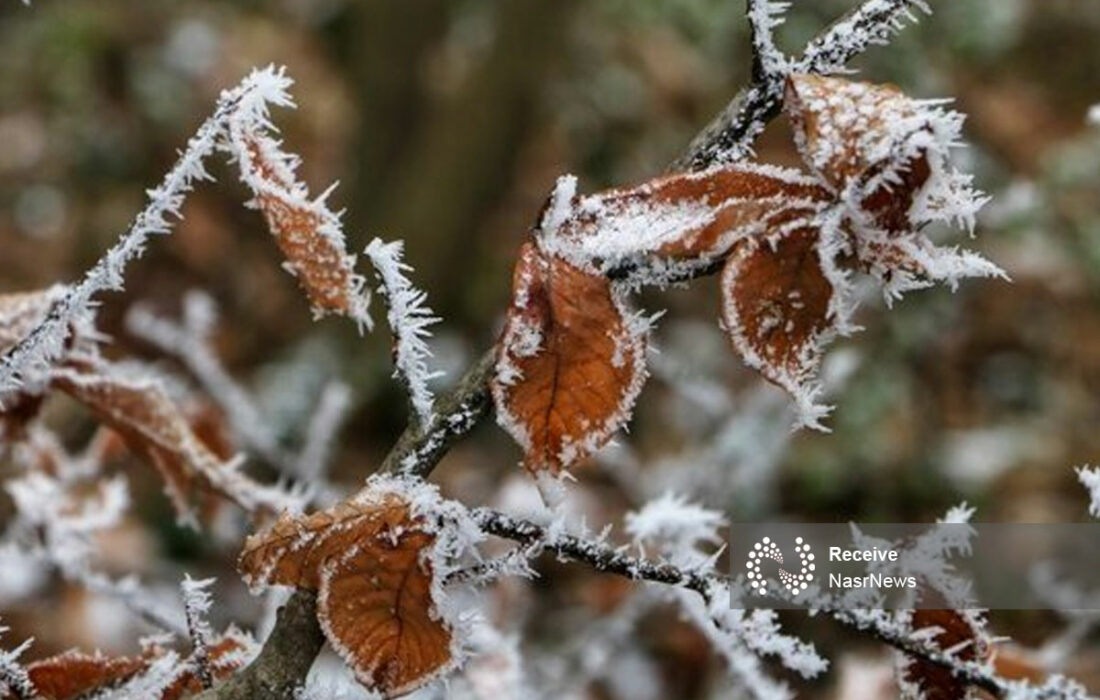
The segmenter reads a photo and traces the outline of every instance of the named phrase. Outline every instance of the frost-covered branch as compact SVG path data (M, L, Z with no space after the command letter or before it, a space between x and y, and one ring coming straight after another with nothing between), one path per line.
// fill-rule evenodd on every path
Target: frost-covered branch
M431 352L425 341L431 334L428 328L440 320L426 305L426 294L412 285L405 273L411 271L411 267L403 262L403 241L384 242L376 237L366 248L365 253L373 265L381 282L379 291L385 295L388 303L387 317L394 337L394 375L407 389L411 406L419 423L430 427L434 419L433 405L434 399L427 384L432 380L442 374L428 369Z
M182 319L178 322L158 315L141 305L131 308L126 318L127 328L135 336L149 343L167 355L178 359L195 379L205 394L217 404L233 435L246 450L254 453L277 469L285 476L309 485L315 492L330 491L321 480L329 459L333 440L343 421L350 402L350 391L344 383L334 381L325 386L312 413L301 448L296 454L280 445L279 437L269 428L256 403L247 391L230 376L214 352L210 335L217 317L214 301L202 292L189 292L184 298Z
M196 674L203 688L210 688L214 680L210 667L209 645L213 634L206 617L212 604L212 599L209 589L216 580L212 578L196 580L187 575L181 583L181 587L188 632L192 646L192 657Z
M160 185L148 191L149 202L114 246L105 253L80 282L68 288L63 298L54 305L45 319L0 359L0 400L47 370L53 361L62 355L72 327L86 320L92 312L93 298L101 292L122 290L126 265L142 255L151 236L170 234L173 220L179 220L184 199L198 181L212 179L205 168L205 160L217 149L231 116L253 122L264 122L268 105L289 105L285 82L280 73L270 69L253 71L237 88L222 92L213 115L200 126Z
M751 153L752 143L770 120L778 114L782 101L786 62L775 48L771 33L775 25L774 12L781 3L749 0L749 18L752 23L754 58L753 82L738 93L725 108L692 142L687 151L672 164L670 171L699 170L715 164L735 162ZM916 19L914 10L931 11L924 0L865 0L861 4L823 31L807 44L801 59L788 66L791 70L813 73L833 73L842 71L848 62L871 46L883 44L908 20Z
M20 661L20 657L30 646L33 640L28 639L11 651L0 650L0 688L10 691L17 700L33 700L39 696L38 692ZM8 627L0 626L0 636L9 631Z

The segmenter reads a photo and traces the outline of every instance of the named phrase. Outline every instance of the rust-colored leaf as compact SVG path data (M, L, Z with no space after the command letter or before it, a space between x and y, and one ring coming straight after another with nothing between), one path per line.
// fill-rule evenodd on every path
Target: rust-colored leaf
M837 322L834 298L836 291L826 272L827 261L822 260L821 231L812 225L804 225L771 239L760 237L741 241L731 253L722 272L723 322L735 348L750 366L760 371L765 377L794 394L803 409L812 409L812 390L809 384L818 366L823 346L835 333ZM814 423L814 415L806 415L804 421Z
M946 609L913 610L912 617L913 630L935 627L942 630L931 639L934 646L964 661L982 661L988 656L989 648L976 613ZM950 669L916 658L903 655L899 662L898 677L903 696L908 700L965 700L968 696L968 685L952 673Z
M580 198L556 235L578 240L598 257L601 238L617 238L641 252L649 252L671 259L713 258L724 254L737 239L758 230L761 223L774 214L792 206L805 207L808 202L827 202L831 194L815 180L781 168L744 164L659 177L634 187L613 189Z
M514 274L513 298L498 347L497 367L491 386L499 422L525 450L525 466L533 473L548 471L554 474L579 462L603 445L627 421L645 378L645 328L631 315L623 298L603 275L589 273L557 257L542 253L533 242L522 248Z
M881 230L903 231L912 229L909 212L917 193L932 176L928 150L935 124L922 106L892 85L879 85L815 75L795 74L788 78L785 106L794 126L803 158L812 169L840 192L854 183L859 184L860 207Z
M31 663L26 668L30 680L44 700L70 700L116 685L146 667L145 659L125 657L108 657L101 654L88 655L77 651L69 651L61 654Z
M276 491L256 484L240 473L233 464L218 457L193 430L188 418L168 395L163 385L156 379L136 377L106 363L55 372L54 385L91 409L101 421L121 435L130 449L152 462L164 479L166 491L181 518L191 520L190 494L195 486L227 496L249 511L263 508L276 512L283 506Z
M32 331L46 316L52 306L60 298L59 286L48 289L0 295L0 354L7 352Z
M451 627L439 614L432 596L432 569L427 555L436 538L429 528L411 516L408 504L397 493L365 494L321 512L300 518L281 517L269 532L248 538L240 560L240 569L251 585L281 584L318 591L318 616L328 641L365 686L390 698L412 691L451 666Z
M363 325L370 326L363 278L354 271L354 257L348 254L344 235L337 215L328 209L322 200L310 199L305 185L297 181L294 174L295 159L281 151L278 142L263 134L236 134L238 142L242 144L242 153L238 154L243 178L255 194L254 204L261 210L268 226L286 260L285 266L298 280L318 317L331 312L347 316Z

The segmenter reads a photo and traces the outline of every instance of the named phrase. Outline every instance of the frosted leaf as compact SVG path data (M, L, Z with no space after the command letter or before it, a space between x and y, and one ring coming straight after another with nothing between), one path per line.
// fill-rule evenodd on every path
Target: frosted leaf
M315 318L332 313L346 316L370 330L369 301L364 278L354 271L355 257L348 253L339 214L330 210L325 201L333 188L312 199L305 184L298 181L295 172L299 161L297 157L282 150L282 144L271 135L273 129L266 119L254 119L244 115L235 115L228 120L228 137L224 143L238 163L241 179L254 195L251 204L262 212L270 230L286 259L286 269L296 278L310 300Z
M610 275L632 288L644 286L663 286L686 279L722 258L737 241L763 232L762 222L770 216L794 208L801 209L826 206L830 195L817 181L792 170L763 165L741 164L655 178L637 186L613 189L566 200L556 191L551 198L541 224L538 234L540 248L577 266ZM572 211L567 211L564 201L571 203Z
M63 700L87 696L98 690L116 685L137 674L146 667L146 661L138 657L108 657L100 653L88 654L77 651L68 651L61 654L38 660L27 666L27 673L37 692L36 698Z
M194 431L182 411L170 397L163 383L155 377L136 376L118 365L101 362L84 370L59 370L54 372L54 384L94 411L101 420L121 434L131 449L150 460L157 468L165 482L165 488L182 522L195 524L188 496L194 483L226 496L250 512L262 509L274 513L299 507L299 498L279 488L258 484L240 472L238 460L224 461L205 444Z
M483 536L460 505L441 501L435 487L408 477L373 476L356 496L329 509L297 518L282 516L269 531L249 538L241 555L240 567L250 586L287 585L318 591L318 617L326 638L364 686L390 697L410 691L460 664L465 654L462 644L469 620L448 598L442 583Z
M432 335L428 328L440 321L426 305L426 294L412 285L405 273L412 270L403 260L403 241L385 243L375 237L364 252L371 261L382 283L379 291L385 294L388 304L387 318L394 336L394 354L395 374L407 385L411 403L422 425L430 425L434 419L433 408L434 399L428 385L430 381L443 375L428 368L428 361L432 354L425 341Z
M839 246L831 240L835 234L828 223L800 217L788 221L773 219L767 224L776 231L769 239L749 239L740 243L730 255L722 272L722 294L723 324L735 347L746 363L795 396L802 425L824 429L819 421L830 409L816 404L820 389L816 376L825 347L836 336L854 331L849 321L854 304L847 280L834 261Z
M539 249L536 243L527 243L520 252L514 275L513 295L498 348L496 368L491 387L499 423L525 450L524 464L532 474L545 471L555 474L581 461L601 447L629 418L635 401L645 381L645 343L649 323L631 313L622 290L600 274L594 274Z

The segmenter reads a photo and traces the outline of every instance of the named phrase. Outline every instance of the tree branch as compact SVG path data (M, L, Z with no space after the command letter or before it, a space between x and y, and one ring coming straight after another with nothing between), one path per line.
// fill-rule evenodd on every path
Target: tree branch
M741 91L715 119L695 137L686 151L669 166L669 171L698 170L717 164L734 162L751 152L751 143L781 108L784 73L771 62L756 54L759 47L770 44L770 27L757 27L754 21L754 65L762 66L752 83ZM489 386L495 364L496 348L491 348L469 369L452 391L436 400L437 419L425 427L412 420L379 467L381 471L428 477L452 445L490 414L491 404ZM912 6L927 10L923 0L866 0L821 33L807 45L803 59L792 68L804 72L834 71L873 44L880 44L902 25L901 17L910 16ZM308 605L315 606L315 594L298 590L290 600L297 608L290 615L281 610L273 632L257 660L224 683L198 696L203 700L244 700L292 696L252 695L249 690L260 687L269 669L261 660L277 657L285 639L317 639L321 632L314 616L298 614ZM638 561L603 545L565 536L557 538L557 549L547 548L606 572L688 588L702 594L708 581L665 564ZM509 539L531 543L543 536L537 525L480 509L487 532L513 534ZM303 643L302 647L285 650L297 661L311 646ZM310 665L299 666L286 664L300 671L298 686L304 681ZM756 20L751 10L761 3L750 3L750 20Z
M311 591L297 590L278 612L275 625L258 656L245 670L232 676L220 684L195 696L194 700L286 700L294 697L295 690L301 686L324 642L324 637L316 618L316 595Z

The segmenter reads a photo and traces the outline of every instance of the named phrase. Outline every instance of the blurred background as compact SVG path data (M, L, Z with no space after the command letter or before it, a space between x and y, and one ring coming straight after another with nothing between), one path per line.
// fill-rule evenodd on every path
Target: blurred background
M586 192L658 175L748 78L747 27L737 0L273 0L267 1L37 0L0 4L0 294L77 279L123 231L218 96L256 65L286 64L299 108L274 115L314 192L341 181L329 203L343 209L352 249L361 250L373 236L404 239L414 278L442 319L432 343L444 388L494 340L508 297L514 255L558 174L575 172ZM1013 283L979 281L913 294L889 311L871 289L858 319L867 331L836 345L828 363L832 434L792 432L787 398L742 367L718 329L714 279L643 299L650 310L667 309L655 336L654 373L627 438L579 474L575 508L594 526L615 522L640 500L669 488L703 500L736 520L767 520L928 522L963 500L985 521L1074 521L1086 518L1087 499L1071 467L1100 460L1100 130L1087 124L1089 106L1100 101L1100 4L1083 0L951 0L931 3L937 13L854 62L866 80L896 83L914 97L952 97L969 118L961 161L993 199L980 220L973 246L1010 272ZM204 289L221 307L216 349L234 376L253 392L268 424L288 444L296 444L327 381L348 382L353 400L330 467L331 481L350 489L374 469L405 424L404 401L390 374L389 338L383 326L364 338L340 318L314 323L293 279L281 271L278 251L231 169L218 162L217 184L201 186L186 202L182 224L129 270L126 293L104 296L100 326L115 339L108 353L176 364L129 334L121 320L135 301L174 317L187 290ZM644 613L604 667L573 674L573 685L550 697L736 697L698 632L658 605ZM173 585L177 571L219 576L225 588L219 614L248 624L255 611L230 566L241 540L210 538L177 528L152 470L120 457L135 497L134 521L105 546L105 567ZM494 591L501 626L525 633L532 659L576 643L579 621L616 612L631 586L548 561L542 579ZM55 581L45 594L0 596L0 607L15 639L34 634L40 654L77 645L128 650L141 624L80 590ZM470 503L525 507L537 497L517 465L518 449L488 422L449 455L435 475L447 493ZM826 624L790 619L834 659L834 672L812 685L779 673L806 697L892 697L892 691L860 696L888 660L880 649L843 638ZM792 53L852 1L795 2L779 39ZM1043 612L994 616L994 628L1033 649L1061 628L1062 620ZM798 167L788 126L780 118L757 144L759 160ZM75 446L88 439L93 424L75 405L49 405L52 424ZM1100 690L1095 631L1069 665ZM11 509L3 493L0 521Z

